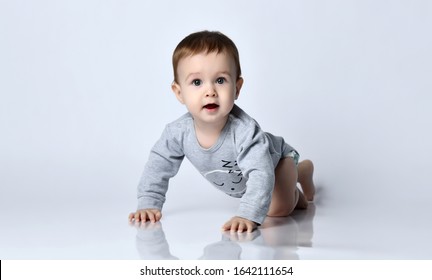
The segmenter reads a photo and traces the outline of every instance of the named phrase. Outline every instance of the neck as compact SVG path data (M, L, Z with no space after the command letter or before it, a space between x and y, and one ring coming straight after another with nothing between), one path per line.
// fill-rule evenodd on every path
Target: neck
M221 122L215 123L213 124L194 122L196 137L200 145L204 148L209 148L213 146L217 141L228 119L227 117L226 119Z

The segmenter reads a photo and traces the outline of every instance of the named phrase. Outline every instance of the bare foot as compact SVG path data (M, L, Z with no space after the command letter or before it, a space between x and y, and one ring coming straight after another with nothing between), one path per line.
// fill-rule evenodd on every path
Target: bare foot
M303 193L305 197L308 201L313 201L315 193L315 188L313 180L313 176L314 168L312 161L308 160L303 160L305 161L301 161L298 165L298 182L300 183Z

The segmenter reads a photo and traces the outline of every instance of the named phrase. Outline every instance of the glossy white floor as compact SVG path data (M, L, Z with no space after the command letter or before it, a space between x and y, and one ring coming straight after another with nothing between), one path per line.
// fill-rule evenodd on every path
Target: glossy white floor
M432 128L431 38L432 12L430 1L288 1L222 0L215 6L210 2L190 0L180 1L62 1L46 0L41 2L0 0L0 259L137 259L141 258L224 259L432 259L432 186L431 182ZM172 79L171 54L178 42L187 34L202 29L221 30L232 38L239 48L245 81L238 104L258 121L265 130L282 136L305 157L315 161L316 200L307 211L296 212L292 217L267 220L254 234L233 235L221 233L220 226L235 213L237 201L215 190L185 161L178 175L172 180L161 224L136 226L127 224L127 216L136 206L136 186L149 151L165 125L186 111L169 92Z
M1 197L0 216L1 224L0 259L225 259L432 259L432 244L429 239L432 234L432 226L429 220L432 209L430 192L421 177L401 176L400 162L394 162L385 169L367 170L346 166L341 175L337 173L331 183L322 182L319 175L330 171L330 167L323 168L317 162L317 180L318 190L316 202L306 211L298 211L290 218L269 218L254 234L238 234L222 233L219 226L235 212L236 200L219 193L197 176L187 162L172 184L162 221L156 224L129 225L126 218L129 211L134 208L135 201L127 196L133 196L131 191L126 190L126 184L116 179L115 175L107 173L104 180L98 174L84 175L82 169L71 168L67 170L56 167L21 166L2 175L2 186L9 183L14 189ZM51 184L50 191L46 191L45 184Z

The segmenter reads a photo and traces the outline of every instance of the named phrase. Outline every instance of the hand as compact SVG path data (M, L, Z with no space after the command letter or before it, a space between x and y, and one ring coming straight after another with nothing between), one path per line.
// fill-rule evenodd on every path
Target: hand
M149 221L152 223L154 223L160 220L162 215L160 210L156 209L141 209L131 213L129 215L129 220L131 223L134 219L135 222L140 222L140 221L144 222Z
M240 232L240 233L245 231L249 233L256 229L258 225L254 222L244 218L238 217L237 216L232 218L227 222L223 225L222 229L223 231Z

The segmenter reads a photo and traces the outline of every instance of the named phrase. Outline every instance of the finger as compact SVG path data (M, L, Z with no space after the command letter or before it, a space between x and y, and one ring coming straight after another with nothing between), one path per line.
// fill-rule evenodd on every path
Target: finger
M250 233L254 231L257 227L257 224L255 222L251 222L250 224L250 228L248 225L248 233Z
M230 221L228 222L227 222L222 226L222 230L225 231L231 230L230 229L231 225Z
M135 215L135 213L133 212L131 213L130 213L128 217L129 221L132 221Z
M147 218L147 214L144 210L143 212L140 212L140 221L145 222L146 222Z
M249 223L247 226L247 232L250 233L252 232L254 228L253 224Z
M237 232L242 233L245 229L246 227L247 229L247 225L243 222L240 222L238 226L238 228Z
M155 214L156 221L159 221L161 219L162 215L163 214L159 211L158 210Z
M155 223L155 214L153 212L149 211L147 212L148 218L149 219L151 223Z
M231 222L231 232L233 232L237 231L239 224L239 222L238 221L235 221Z
M136 222L139 222L140 220L140 212L138 211L134 214L134 218Z

